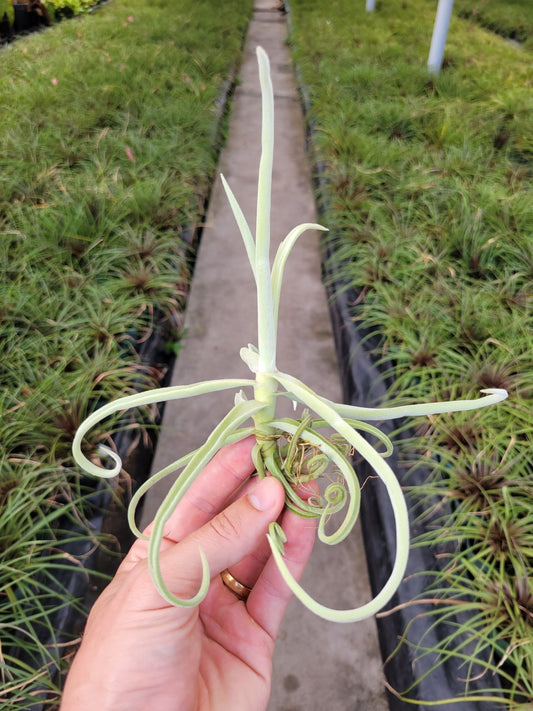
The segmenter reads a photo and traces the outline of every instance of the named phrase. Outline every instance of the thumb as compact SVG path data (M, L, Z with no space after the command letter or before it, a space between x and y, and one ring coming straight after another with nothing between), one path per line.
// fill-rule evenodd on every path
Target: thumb
M161 571L166 584L170 591L181 598L189 598L197 593L202 579L202 568L200 549L206 557L212 579L229 566L234 565L261 545L270 524L278 518L284 506L284 492L282 484L271 476L259 481L250 491L218 514L207 523L167 550L161 556Z

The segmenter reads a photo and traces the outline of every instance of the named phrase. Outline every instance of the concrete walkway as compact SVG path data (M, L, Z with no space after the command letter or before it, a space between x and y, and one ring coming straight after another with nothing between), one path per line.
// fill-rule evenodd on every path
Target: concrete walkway
M255 225L256 185L260 146L260 97L255 49L259 43L270 56L275 97L276 131L273 184L272 235L273 247L298 223L317 221L305 152L303 122L286 41L285 15L276 10L276 0L256 0L254 15L248 33L241 72L241 83L235 94L227 144L220 158L220 167L238 199L250 225ZM219 179L212 194L186 313L187 336L172 375L172 384L183 384L220 377L251 377L239 356L241 346L257 342L255 289L243 246ZM381 663L373 620L351 625L339 625L318 619L297 601L292 600L276 647L272 696L269 711L384 711L388 708L383 689ZM303 236L287 262L280 312L278 363L280 370L294 374L323 396L340 400L339 378L325 294L320 277L320 261L317 235ZM355 607L370 599L365 557L359 536L354 533L346 543L333 547L317 544L302 584L321 602L341 608ZM167 404L153 467L154 472L205 442L206 436L233 405L234 392ZM142 525L149 522L168 488L168 483L152 488L144 503Z

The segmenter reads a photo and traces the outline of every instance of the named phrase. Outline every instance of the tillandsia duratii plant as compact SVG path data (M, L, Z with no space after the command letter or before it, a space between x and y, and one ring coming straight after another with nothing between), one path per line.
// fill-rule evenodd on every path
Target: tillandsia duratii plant
M261 47L257 51L262 99L262 149L259 168L257 210L255 239L235 197L222 175L222 181L241 234L256 284L258 308L258 346L243 347L239 353L254 375L253 379L221 379L158 389L121 398L103 406L85 420L76 433L73 444L73 457L89 474L109 478L120 473L122 464L119 456L109 448L100 445L99 452L114 464L108 469L91 462L83 453L81 447L83 437L93 426L111 414L135 407L232 389L236 391L234 406L208 436L204 444L151 477L133 496L128 513L129 523L136 536L143 536L135 524L135 509L140 499L152 484L171 473L182 469L156 514L149 540L149 567L155 586L166 600L178 606L193 606L201 602L208 590L210 573L202 551L203 578L198 592L189 599L179 599L167 587L160 571L159 555L165 524L191 484L220 447L253 434L256 438L253 459L259 477L274 476L284 485L286 506L303 516L316 519L319 539L328 544L338 543L349 535L357 519L360 506L360 486L349 456L355 452L367 461L386 486L394 510L396 534L396 560L387 583L374 599L355 609L335 610L315 601L292 577L283 559L285 536L279 524L271 523L268 538L273 556L286 583L303 604L325 619L340 622L356 621L374 614L387 603L402 580L407 562L409 543L408 512L401 488L385 457L393 450L389 438L368 422L411 416L475 409L504 400L508 392L500 389L482 390L485 396L479 399L383 408L364 408L335 403L315 393L296 377L279 371L276 366L276 336L281 287L285 263L297 239L307 230L326 230L321 225L306 223L295 227L280 244L272 266L269 257L271 192L274 132L273 119L273 94L268 57ZM276 403L280 397L288 398L302 410L298 419L276 416ZM310 497L300 497L302 484L325 481L322 492L317 486ZM345 509L341 522L332 533L325 532L332 515ZM361 433L374 436L383 450L379 452ZM252 388L253 397L249 400L243 391Z

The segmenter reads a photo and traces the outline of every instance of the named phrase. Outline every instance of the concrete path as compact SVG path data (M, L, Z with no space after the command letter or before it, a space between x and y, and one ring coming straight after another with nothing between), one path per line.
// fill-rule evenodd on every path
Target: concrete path
M255 49L259 43L270 56L275 95L276 131L273 184L272 240L274 247L297 223L317 221L305 151L303 122L286 41L285 15L276 10L276 0L256 0L243 58L241 82L235 94L227 144L220 158L220 167L238 199L250 225L254 226L260 131L260 100ZM183 384L219 377L251 377L239 356L241 346L257 342L255 289L243 246L219 179L213 190L186 313L187 336L172 375L172 384ZM293 599L283 625L275 653L273 688L269 711L384 711L388 709L383 688L381 665L374 620L342 626L319 619ZM320 277L320 261L317 235L303 236L287 262L280 312L278 368L295 375L321 394L335 400L340 400L339 378L325 294ZM364 551L358 534L353 534L348 542L332 548L318 543L303 581L306 590L325 603L340 608L355 607L370 599ZM202 444L206 436L233 404L233 392L167 404L153 467L154 472ZM144 503L142 525L149 522L168 488L168 484L152 488Z

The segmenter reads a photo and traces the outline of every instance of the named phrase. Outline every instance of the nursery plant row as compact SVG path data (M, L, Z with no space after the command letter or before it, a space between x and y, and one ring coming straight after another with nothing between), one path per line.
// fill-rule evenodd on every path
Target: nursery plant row
M450 708L530 708L533 697L533 462L533 317L532 84L533 54L480 26L475 18L452 17L442 73L430 76L426 64L436 5L425 0L386 0L369 14L363 3L290 0L291 46L301 85L317 179L321 223L329 227L326 272L334 300L341 297L347 308L342 337L352 328L359 348L346 354L342 367L366 372L366 354L370 354L379 377L368 385L366 396L382 394L388 404L401 404L430 399L475 397L483 388L507 388L509 400L480 411L398 422L392 436L399 451L398 474L411 503L414 530L413 561L425 550L433 562L428 569L413 569L401 587L397 610L389 610L377 624L382 625L396 616L397 635L383 645L393 708L454 703ZM453 697L442 697L441 666L454 664ZM384 533L376 531L366 550L381 551ZM404 595L414 580L424 581L416 600ZM510 4L491 1L478 5L495 13ZM370 575L383 564L377 556L368 560ZM389 673L399 656L402 674ZM525 15L527 3L514 3Z
M461 17L474 22L502 36L522 45L530 51L533 46L533 17L531 11L531 6L528 0L513 0L509 3L505 0L454 0L454 12Z
M0 45L9 42L22 35L52 26L56 22L77 16L91 11L104 0L0 0Z
M81 605L79 583L87 589L87 561L99 546L119 560L118 542L108 537L102 541L96 521L110 501L119 508L137 484L125 475L111 488L98 488L74 466L70 454L73 435L84 416L106 401L160 384L181 337L181 313L191 273L192 234L197 234L224 133L225 117L222 100L237 69L252 4L247 0L228 0L213 13L210 1L115 0L93 15L76 18L2 48L0 76L1 125L0 130L0 414L0 600L2 705L13 710L57 706L63 669L76 641L62 634L60 620ZM120 430L131 448L139 442L149 445L158 411L146 407L129 418L117 416L91 435L91 441L113 445Z

